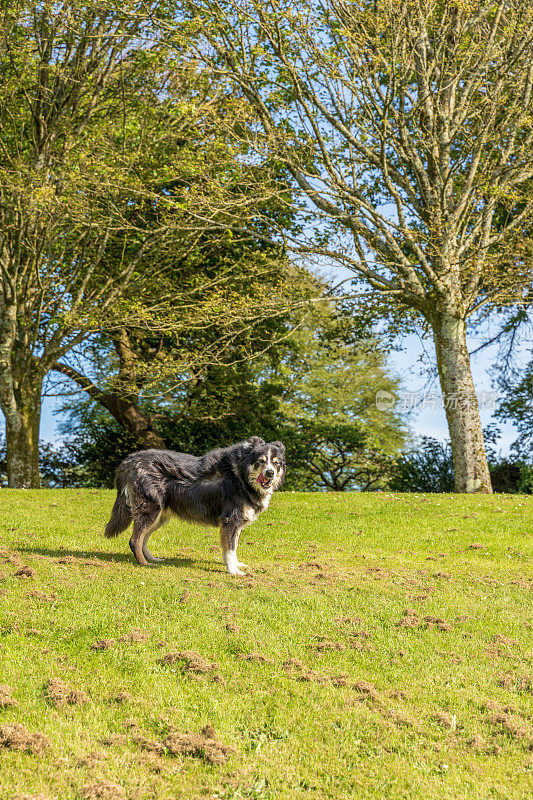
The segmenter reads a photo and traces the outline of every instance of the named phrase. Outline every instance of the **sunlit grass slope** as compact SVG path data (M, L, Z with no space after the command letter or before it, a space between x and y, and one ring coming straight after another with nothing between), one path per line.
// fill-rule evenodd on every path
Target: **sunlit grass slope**
M515 496L473 497L373 494L279 494L259 520L247 529L238 555L250 566L246 578L228 577L220 564L216 532L173 522L151 539L151 551L166 558L165 565L144 569L134 564L125 536L108 542L101 535L113 502L112 492L66 490L34 492L2 490L0 500L0 798L140 798L280 798L408 798L412 800L527 798L533 791L533 639L532 498Z

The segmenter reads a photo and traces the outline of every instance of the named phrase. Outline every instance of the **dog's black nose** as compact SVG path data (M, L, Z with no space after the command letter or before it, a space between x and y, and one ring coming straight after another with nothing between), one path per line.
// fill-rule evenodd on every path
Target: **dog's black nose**
M267 478L273 478L275 474L273 469L268 469L264 471L264 476Z

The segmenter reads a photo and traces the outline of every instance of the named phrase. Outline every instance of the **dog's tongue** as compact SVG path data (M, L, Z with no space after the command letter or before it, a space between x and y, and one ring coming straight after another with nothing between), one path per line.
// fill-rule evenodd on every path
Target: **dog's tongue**
M259 482L261 484L265 483L269 483L269 479L264 476L262 472L258 474L257 482Z

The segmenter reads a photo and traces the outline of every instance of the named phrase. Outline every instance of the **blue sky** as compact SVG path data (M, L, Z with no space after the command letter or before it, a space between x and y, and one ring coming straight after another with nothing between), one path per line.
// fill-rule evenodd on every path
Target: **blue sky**
M428 397L425 408L420 405L408 414L408 420L415 435L431 436L442 441L448 438L448 432L444 409L437 403L431 402L431 395L440 394L436 374L432 381L426 365L435 363L434 349L431 342L427 341L422 342L418 336L414 334L404 338L399 351L391 353L388 361L393 372L401 378L403 391L407 400ZM498 359L498 345L493 345L485 348L478 353L472 356L471 365L474 382L480 403L480 411L483 428L491 422L496 424L502 433L496 449L506 455L517 436L516 428L511 423L503 423L493 417L494 402L498 400L498 392L494 385L493 369ZM516 361L525 366L531 355L526 347L522 347L517 355ZM473 336L469 338L469 348L471 352L481 344L484 339Z

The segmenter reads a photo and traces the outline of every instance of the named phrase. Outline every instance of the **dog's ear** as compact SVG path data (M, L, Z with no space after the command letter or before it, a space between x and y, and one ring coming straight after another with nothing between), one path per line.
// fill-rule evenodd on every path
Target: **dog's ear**
M265 444L264 440L261 438L257 436L251 436L244 444L243 446L248 449L259 445Z
M276 447L284 456L285 452L285 448L284 444L280 441L272 441L274 442L270 442L271 446Z

